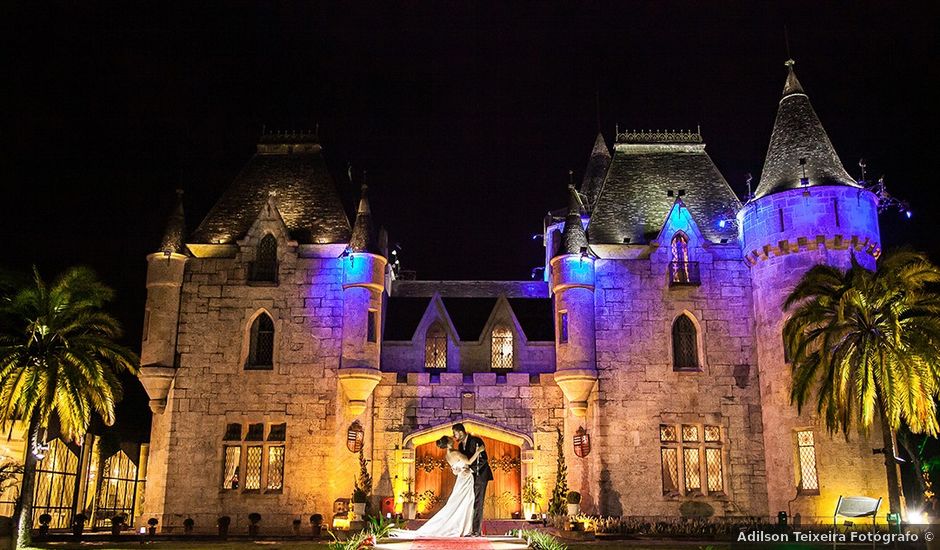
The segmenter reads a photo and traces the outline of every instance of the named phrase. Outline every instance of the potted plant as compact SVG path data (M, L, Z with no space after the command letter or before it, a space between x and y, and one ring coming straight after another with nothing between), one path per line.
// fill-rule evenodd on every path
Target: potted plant
M581 493L574 491L570 491L566 496L568 515L571 516L577 516L580 512Z
M219 537L224 540L227 538L228 530L232 519L228 516L223 516L217 519L218 535Z
M248 515L249 523L248 529L248 533L250 537L257 537L259 532L259 524L261 520L261 516L258 512L253 512Z
M151 517L146 521L149 527L148 532L150 536L156 536L156 527L158 523L157 518Z
M526 476L522 490L523 512L524 519L528 520L533 519L538 519L537 513L538 503L542 498L542 494L538 489L536 478L532 476Z
M184 534L191 535L193 531L194 525L194 521L190 516L184 520L183 524L184 530Z
M125 519L123 515L119 514L111 517L111 534L114 536L119 536L124 526Z
M300 519L294 519L292 522L292 529L295 536L299 535L301 523L302 523Z
M72 532L74 537L76 541L80 541L83 533L84 525L88 519L84 514L80 513L74 516L72 523Z
M321 514L314 514L310 516L309 521L311 525L312 532L312 536L316 538L321 536L323 517Z
M411 520L415 519L417 503L416 500L418 495L412 488L413 478L405 478L405 482L407 486L407 490L401 494L403 501L403 508L402 508L404 519Z
M354 514L360 519L365 515L366 503L368 498L365 491L357 485L353 492L351 500Z
M43 538L48 535L49 528L49 524L52 520L52 516L48 513L44 513L39 516L40 527L39 528L39 537Z

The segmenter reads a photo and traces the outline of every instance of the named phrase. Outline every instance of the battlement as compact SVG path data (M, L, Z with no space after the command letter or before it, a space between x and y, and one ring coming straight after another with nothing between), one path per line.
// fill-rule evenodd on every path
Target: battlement
M745 255L745 259L750 266L756 265L760 262L773 257L809 251L814 251L824 248L828 250L850 250L866 253L876 259L880 256L881 250L880 245L866 237L852 236L847 238L843 235L838 234L828 238L823 235L818 235L813 238L805 237L798 237L794 240L782 240L774 244L767 244L758 249L752 250Z

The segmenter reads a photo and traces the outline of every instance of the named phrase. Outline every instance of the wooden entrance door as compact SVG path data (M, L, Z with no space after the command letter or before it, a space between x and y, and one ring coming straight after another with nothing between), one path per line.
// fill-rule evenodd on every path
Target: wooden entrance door
M521 511L521 465L520 460L521 452L518 446L482 436L495 478L487 487L484 515L484 519L502 519L511 518L513 513ZM429 517L445 503L453 488L455 478L445 460L445 451L436 447L435 442L417 446L415 450L415 489L419 496L418 511L422 517Z

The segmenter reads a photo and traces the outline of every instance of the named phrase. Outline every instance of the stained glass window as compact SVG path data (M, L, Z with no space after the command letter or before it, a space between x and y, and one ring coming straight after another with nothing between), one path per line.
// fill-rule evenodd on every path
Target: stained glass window
M687 493L701 490L701 477L700 450L697 448L683 448L683 454L685 477L685 488Z
M672 425L664 425L666 424L660 426L660 435L661 441L666 442L673 442L677 441L677 433L676 426Z
M682 425L682 440L685 442L695 442L699 441L698 426L694 425Z
M248 441L264 441L264 423L255 423L253 424L249 424L248 431L245 440Z
M720 442L720 427L707 425L704 428L704 438L705 442Z
M678 470L677 449L673 448L662 448L661 451L663 486L663 494L678 494L679 490L678 475Z
M231 490L238 489L240 485L239 474L239 467L241 456L241 446L225 446L223 449L224 458L223 459L223 469L222 488Z
M707 485L709 493L723 492L722 464L721 449L715 448L705 448L707 479Z
M282 446L272 446L268 448L267 490L279 490L283 489L284 455L285 448Z
M819 488L813 431L807 430L797 432L800 474L800 483L799 488L801 492L812 493L818 492Z
M227 424L225 434L222 440L229 441L241 441L242 437L242 425L237 423L231 423Z
M282 423L278 424L272 424L270 428L268 437L268 441L285 441L286 433L286 423Z
M690 318L686 315L680 315L675 321L672 328L673 350L673 366L674 370L699 370L697 344L697 332L694 324Z
M513 335L511 329L500 326L493 329L491 337L492 343L492 368L495 370L510 370L513 366Z
M425 368L444 370L447 368L447 339L445 329L438 323L434 323L428 330L426 334L425 349Z
M247 446L244 486L244 490L259 490L261 486L261 477L263 446Z

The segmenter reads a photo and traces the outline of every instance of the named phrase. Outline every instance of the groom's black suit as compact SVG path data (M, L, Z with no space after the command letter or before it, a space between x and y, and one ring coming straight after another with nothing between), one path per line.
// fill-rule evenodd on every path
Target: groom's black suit
M473 523L472 528L474 534L480 534L483 513L485 494L487 485L493 478L492 471L488 463L488 459L485 449L470 467L474 477L474 494L475 498L474 505ZM459 449L466 457L472 457L478 447L483 446L484 442L481 438L467 434L463 441L460 442Z

